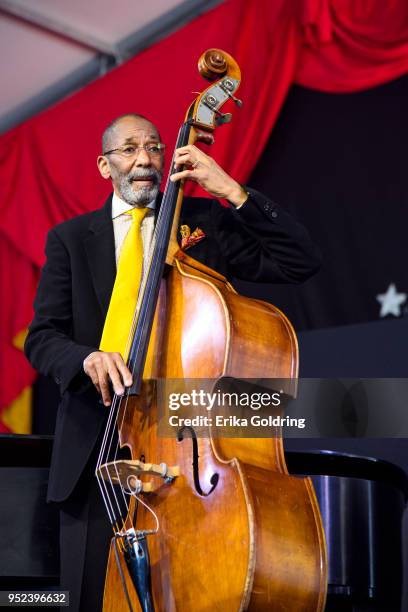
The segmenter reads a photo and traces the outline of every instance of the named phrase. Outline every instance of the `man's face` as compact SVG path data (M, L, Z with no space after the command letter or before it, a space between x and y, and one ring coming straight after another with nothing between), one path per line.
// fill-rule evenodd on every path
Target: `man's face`
M159 135L154 125L142 118L126 117L118 122L113 129L109 142L108 150L120 148L120 150L98 158L98 165L103 178L111 178L115 193L123 200L132 205L144 206L156 198L162 178L164 159L163 153L157 154L150 154L144 149L139 147L160 142ZM129 151L134 153L128 157Z

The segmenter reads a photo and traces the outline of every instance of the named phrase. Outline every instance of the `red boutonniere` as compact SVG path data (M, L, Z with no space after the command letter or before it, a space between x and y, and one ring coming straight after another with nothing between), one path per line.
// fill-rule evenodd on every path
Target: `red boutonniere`
M183 225L180 227L181 239L181 247L184 251L193 246L205 238L205 233L201 229L197 227L192 233L188 225Z

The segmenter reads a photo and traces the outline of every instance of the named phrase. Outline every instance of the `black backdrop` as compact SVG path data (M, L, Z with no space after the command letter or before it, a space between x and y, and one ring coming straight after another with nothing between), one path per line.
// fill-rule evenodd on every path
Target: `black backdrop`
M272 301L286 312L298 330L342 325L378 319L380 307L375 295L384 293L392 282L400 293L408 293L408 276L406 270L408 258L407 236L408 218L408 76L368 91L350 94L326 94L298 87L292 88L267 146L250 181L252 186L265 192L297 216L309 229L322 251L324 264L317 276L300 287L240 285L248 292Z

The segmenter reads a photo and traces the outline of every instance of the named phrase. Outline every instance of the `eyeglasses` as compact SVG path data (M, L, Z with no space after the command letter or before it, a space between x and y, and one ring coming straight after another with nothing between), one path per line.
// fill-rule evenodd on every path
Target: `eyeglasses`
M120 147L104 152L103 155L108 155L112 153L117 153L122 156L129 159L137 156L140 150L144 150L152 157L157 157L163 154L166 146L162 143L152 143L138 146L132 144L124 145Z

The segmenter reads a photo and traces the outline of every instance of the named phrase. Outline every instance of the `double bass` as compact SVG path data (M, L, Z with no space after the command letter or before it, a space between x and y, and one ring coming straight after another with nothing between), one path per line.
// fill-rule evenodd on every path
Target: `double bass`
M140 290L131 333L127 363L133 375L133 383L123 396L114 396L96 470L96 474L113 532L104 592L104 611L184 612L260 610L308 612L325 609L327 571L324 532L311 480L288 475L280 430L268 438L237 438L212 435L198 436L194 427L180 427L170 436L159 435L160 411L154 381L172 379L271 379L287 380L287 395L295 395L298 366L298 348L295 332L285 315L269 303L240 296L222 275L189 257L176 243L183 189L168 179L156 224L152 248ZM235 96L241 77L239 66L229 54L212 48L199 57L199 71L211 84L191 103L178 136L176 148L199 141L211 144L215 127L231 119L219 109L229 100L240 103ZM121 449L127 448L131 458L121 458Z

